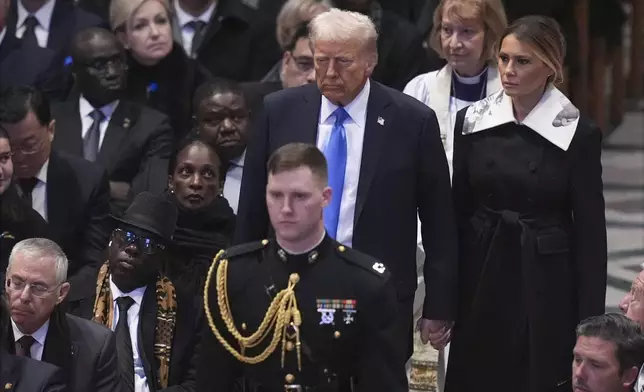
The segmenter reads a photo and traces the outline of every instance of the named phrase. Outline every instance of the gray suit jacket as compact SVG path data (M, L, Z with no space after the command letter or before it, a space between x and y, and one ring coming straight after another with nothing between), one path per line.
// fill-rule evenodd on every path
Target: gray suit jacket
M68 391L65 386L64 377L62 370L50 364L23 357L19 357L11 355L3 349L0 352L0 386L4 388L3 390L9 392L64 392Z
M52 314L43 352L42 361L55 365L62 369L68 388L68 392L118 392L120 388L115 338L113 332L103 326L88 320L63 313L61 309L57 309Z

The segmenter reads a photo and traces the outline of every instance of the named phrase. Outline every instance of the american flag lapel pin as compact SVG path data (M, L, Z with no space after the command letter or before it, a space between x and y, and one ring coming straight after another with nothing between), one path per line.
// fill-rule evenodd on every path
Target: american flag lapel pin
M384 126L385 122L385 121L382 117L378 117L377 121L379 125Z

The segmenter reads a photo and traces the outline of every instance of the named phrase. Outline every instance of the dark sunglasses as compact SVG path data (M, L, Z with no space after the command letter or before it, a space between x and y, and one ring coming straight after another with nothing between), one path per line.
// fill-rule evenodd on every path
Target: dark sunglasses
M157 240L148 237L140 236L130 231L125 230L121 229L115 229L114 232L114 237L117 242L122 246L136 245L139 250L144 254L151 255L157 252L157 250L164 250L166 246L162 244Z

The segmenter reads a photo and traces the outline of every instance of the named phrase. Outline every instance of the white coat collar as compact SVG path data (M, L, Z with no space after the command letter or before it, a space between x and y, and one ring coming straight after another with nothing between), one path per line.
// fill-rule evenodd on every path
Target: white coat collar
M562 150L567 151L576 131L580 116L580 112L562 92L552 85L549 84L541 99L524 120L521 124L528 127ZM489 129L508 123L518 123L514 116L511 98L501 91L471 105L467 110L462 131L464 135L475 133Z

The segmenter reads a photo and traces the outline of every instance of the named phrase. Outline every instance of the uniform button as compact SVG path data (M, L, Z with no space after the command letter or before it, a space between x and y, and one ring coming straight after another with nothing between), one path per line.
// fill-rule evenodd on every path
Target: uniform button
M339 331L335 331L334 333L334 337L337 339L339 339L341 337L341 333Z
M291 374L287 374L285 377L285 379L286 383L291 384L295 381L295 376Z
M247 326L246 323L242 323L241 326L242 330L245 330L243 331L247 330Z
M294 344L290 341L286 343L286 347L285 347L287 351L292 351L294 348Z
M341 245L339 247L338 245L338 250L341 252L345 252L346 249L345 246Z
M528 166L529 170L532 172L536 172L537 170L537 163L535 162L530 162Z

